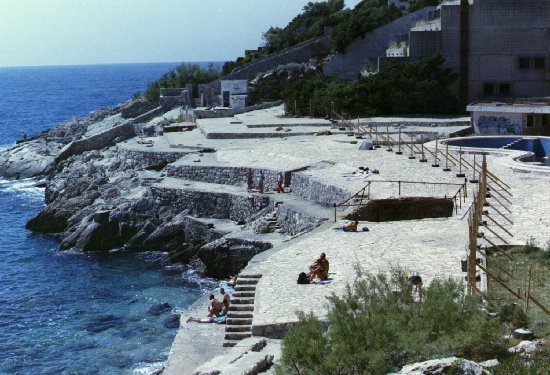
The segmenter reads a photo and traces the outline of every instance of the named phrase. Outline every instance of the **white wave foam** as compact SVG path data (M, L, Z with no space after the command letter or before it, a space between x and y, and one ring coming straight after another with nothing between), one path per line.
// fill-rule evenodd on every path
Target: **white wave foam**
M43 195L45 190L43 187L38 187L37 185L41 184L42 181L36 179L30 178L25 179L17 180L6 180L0 179L0 191L11 193L16 193L20 192L35 195Z
M165 362L156 362L154 363L140 363L136 364L134 368L129 372L133 375L149 375L163 368L165 364Z

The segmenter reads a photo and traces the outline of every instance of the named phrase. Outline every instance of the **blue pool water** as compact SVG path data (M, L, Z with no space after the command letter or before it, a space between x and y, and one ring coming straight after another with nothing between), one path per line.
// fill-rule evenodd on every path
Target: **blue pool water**
M516 136L487 136L485 137L472 137L448 140L445 142L451 146L464 147L504 149L527 151L532 152L531 156L521 158L520 161L526 162L541 161L550 166L548 159L550 156L550 137Z
M172 313L183 310L213 286L213 282L188 275L165 275L160 270L158 253L105 256L62 253L55 251L59 242L54 238L24 230L25 223L43 207L43 190L33 186L33 181L5 181L0 179L0 291L0 374L146 374L159 367L165 361L176 331L165 327L163 323ZM12 145L24 132L33 135L75 116L85 116L91 111L127 100L137 91L143 91L147 84L178 64L130 64L117 65L66 67L0 68L0 145ZM149 309L159 303L169 303L173 308L160 315L150 314Z

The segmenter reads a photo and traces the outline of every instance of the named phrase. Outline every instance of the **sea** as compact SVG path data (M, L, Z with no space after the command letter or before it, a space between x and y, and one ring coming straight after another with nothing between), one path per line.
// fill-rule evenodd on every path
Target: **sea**
M174 313L181 312L216 285L214 281L199 277L190 272L183 274L164 274L159 260L162 254L153 251L139 254L86 254L58 251L58 240L51 236L31 232L24 228L26 222L44 208L44 188L36 188L33 180L8 181L0 179L0 374L149 374L162 367L166 360L177 329L165 327L164 322ZM86 117L91 111L116 105L129 99L137 92L143 92L149 83L176 67L180 63L155 63L151 64L131 64L0 68L0 148L12 146L26 132L30 137L74 117ZM171 305L164 313L155 312L154 307L162 304Z

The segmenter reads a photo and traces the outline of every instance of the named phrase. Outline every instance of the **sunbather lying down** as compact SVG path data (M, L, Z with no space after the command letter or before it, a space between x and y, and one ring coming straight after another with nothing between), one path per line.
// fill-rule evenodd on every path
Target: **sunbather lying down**
M152 140L138 140L137 143L139 144L150 145L151 145L155 142Z
M333 228L334 229L338 230L342 230L345 232L356 232L358 228L358 223L360 223L356 220L352 221L350 221L344 225Z
M222 316L218 317L200 318L193 317L189 317L187 321L185 322L205 323L224 324L226 323L226 316Z

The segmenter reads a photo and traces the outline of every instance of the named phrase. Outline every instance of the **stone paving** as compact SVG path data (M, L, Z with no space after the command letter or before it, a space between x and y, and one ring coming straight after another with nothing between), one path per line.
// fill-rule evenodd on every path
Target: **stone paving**
M465 274L461 272L460 261L466 257L468 234L467 211L472 201L472 193L478 186L468 183L468 200L452 218L378 223L361 222L359 227L368 226L369 232L346 233L332 229L342 225L342 221L328 222L311 233L257 256L244 271L263 274L256 291L253 326L276 325L296 321L296 310L313 311L320 316L327 314L326 297L332 293L341 294L355 278L357 265L372 273L387 272L394 268L420 271L426 285L436 278L451 278L463 280ZM187 144L204 144L219 150L216 154L203 155L204 164L240 166L286 166L309 165L305 172L311 178L328 185L338 186L352 193L363 187L371 180L398 180L444 182L460 184L465 180L456 177L457 167L448 172L443 172L444 160L439 160L440 168L431 167L433 157L427 155L428 163L420 163L418 159L409 159L409 150L405 148L402 155L395 155L396 147L389 153L385 147L369 151L357 151L356 139L343 134L324 136L299 136L280 139L242 140L207 140L198 131L170 134L167 143L183 147ZM522 244L529 238L533 238L541 245L550 239L550 195L548 191L550 172L515 162L510 158L513 153L500 150L487 158L489 169L510 186L513 194L510 217L515 224L506 226L514 234L509 243ZM296 278L321 252L325 252L330 262L330 270L335 273L333 281L325 285L297 285ZM372 193L374 198L397 196L395 184L381 188L385 183L373 183ZM434 191L426 187L404 188L403 195L451 194L452 188ZM381 174L369 176L359 173L359 166L379 170ZM236 194L246 194L241 188L220 185L219 189L227 189ZM191 183L187 188L200 189L211 188L212 184ZM180 185L182 181L168 179L162 183ZM180 355L176 344L171 357ZM467 171L467 180L472 178L472 171ZM425 145L433 150L435 142ZM237 125L226 123L226 127Z

